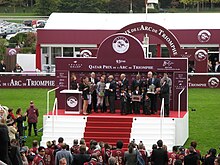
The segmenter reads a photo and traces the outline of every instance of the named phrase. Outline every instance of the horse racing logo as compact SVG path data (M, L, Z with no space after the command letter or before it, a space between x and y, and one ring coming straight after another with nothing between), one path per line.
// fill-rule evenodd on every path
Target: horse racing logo
M78 103L78 101L76 97L72 96L71 95L68 99L67 97L67 105L72 108L76 107Z
M208 42L209 41L211 37L211 33L207 30L203 30L199 32L198 35L198 40L203 43L206 42Z
M197 50L195 53L195 58L197 61L201 61L205 60L208 55L208 53L204 50Z
M212 77L210 78L209 78L208 82L208 86L211 88L217 88L219 85L219 79L216 77Z
M126 52L128 50L129 46L129 42L127 38L123 36L119 36L117 37L113 40L112 45L113 48L116 52L121 54Z

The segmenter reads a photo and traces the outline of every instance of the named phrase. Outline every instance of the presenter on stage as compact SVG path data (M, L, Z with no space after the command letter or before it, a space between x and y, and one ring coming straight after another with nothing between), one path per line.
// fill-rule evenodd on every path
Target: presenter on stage
M77 90L78 88L77 78L74 72L73 74L72 72L71 77L70 84L70 88L73 90Z
M161 79L157 78L157 73L152 74L154 73L150 71L149 71L147 75L148 76L147 79L147 90L148 88L147 92L150 98L151 102L151 114L156 114L158 109L156 108L158 108L157 105L158 95L160 87L160 80Z
M79 90L82 91L83 105L83 115L88 115L87 110L89 102L91 102L90 88L89 83L89 78L84 76L83 78L82 76L82 80L79 87Z
M129 85L129 81L127 79L125 74L123 72L120 76L120 80L118 82L119 88L121 93L121 89L123 89L127 92Z
M167 117L169 116L170 107L169 103L170 105L170 88L169 84L166 79L162 82L164 83L161 85L160 91L160 95L161 99L164 99L164 116Z
M111 113L115 113L115 107L116 91L116 81L115 83L113 75L109 75L108 79L108 83L106 85L106 89L108 97L110 112Z

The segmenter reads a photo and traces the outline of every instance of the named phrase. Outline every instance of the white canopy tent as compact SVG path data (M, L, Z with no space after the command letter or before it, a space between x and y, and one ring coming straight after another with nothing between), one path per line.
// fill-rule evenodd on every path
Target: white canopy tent
M138 14L134 13L117 14L101 13L52 13L49 18L45 27L45 29L55 29L74 30L78 29L83 30L118 30L127 25L138 22L146 22L144 21L155 23L160 25L170 30L186 29L220 29L220 23L217 18L220 18L220 13L147 13L147 18L145 13Z

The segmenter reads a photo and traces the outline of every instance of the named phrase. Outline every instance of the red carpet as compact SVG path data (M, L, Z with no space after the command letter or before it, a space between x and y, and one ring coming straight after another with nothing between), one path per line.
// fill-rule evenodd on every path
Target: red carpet
M107 142L112 145L116 146L116 142L119 140L122 140L124 144L124 147L127 148L129 141L133 118L120 117L116 117L112 118L111 116L90 116L87 118L86 129L85 127L84 137L86 141L86 142L88 145L91 139L95 140L98 142L100 141Z

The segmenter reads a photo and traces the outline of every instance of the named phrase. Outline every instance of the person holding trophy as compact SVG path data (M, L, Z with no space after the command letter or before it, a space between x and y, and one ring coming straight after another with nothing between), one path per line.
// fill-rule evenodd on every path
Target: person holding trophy
M139 87L140 86L136 86L134 91L132 93L132 98L133 108L134 114L140 114L140 107L142 98L141 93Z
M109 105L110 113L115 113L115 107L116 91L116 83L114 79L113 75L109 75L108 79L108 83L106 83L106 89L108 97Z
M147 94L148 94L151 101L151 114L156 114L158 109L157 105L159 90L160 92L160 80L161 79L157 78L157 73L152 74L154 73L151 71L149 71L147 75L147 84L146 82L147 88Z

